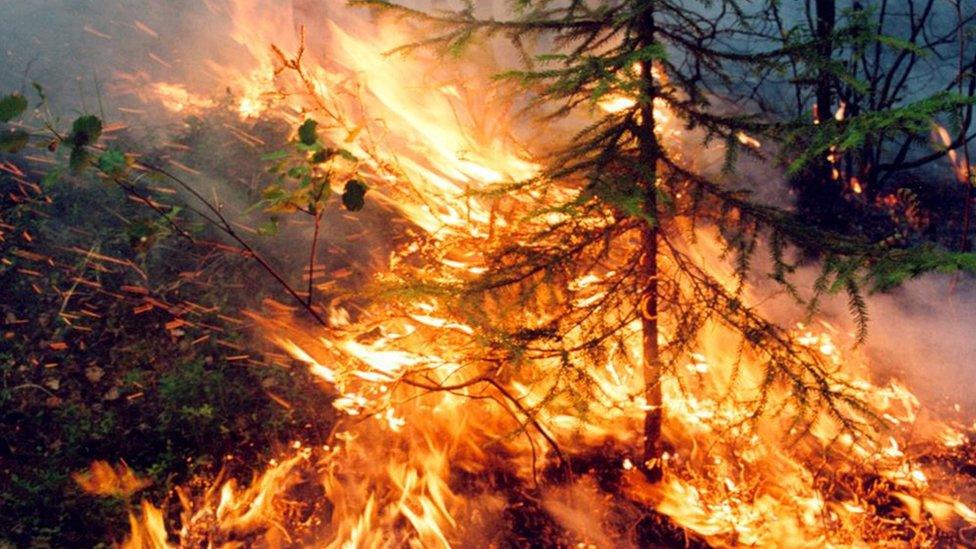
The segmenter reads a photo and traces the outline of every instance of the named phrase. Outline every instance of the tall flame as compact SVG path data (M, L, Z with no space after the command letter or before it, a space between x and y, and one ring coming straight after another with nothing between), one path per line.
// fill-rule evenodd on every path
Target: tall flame
M599 524L628 505L656 510L715 546L742 544L808 546L861 544L887 539L885 520L920 529L932 519L942 526L958 521L976 525L976 514L966 504L936 490L929 470L913 460L899 435L924 426L933 443L951 447L960 432L921 418L919 401L901 384L874 385L862 358L841 356L832 326L797 326L792 336L799 349L824 356L892 431L854 439L829 415L816 420L808 433L791 433L785 414L751 422L745 402L753 399L765 373L756 357L741 356L731 334L719 325L709 326L686 366L663 380L666 437L675 448L665 456L666 477L661 484L648 484L624 454L613 463L622 501L609 501L586 472L570 483L547 483L560 459L553 442L578 454L634 446L646 408L640 364L640 326L631 324L600 361L594 361L578 374L590 388L585 403L551 391L560 381L559 357L534 361L533 366L495 379L469 357L482 334L433 298L421 304L373 303L355 317L337 307L335 328L320 334L289 318L257 319L268 337L334 390L334 406L344 419L322 447L302 448L266 469L247 489L228 482L198 497L185 494L182 530L166 532L159 510L146 503L133 515L131 546L166 546L169 535L187 542L202 530L227 543L259 535L268 543L315 543L330 547L447 546L491 543L504 535L504 517L520 504L506 484L537 495L573 542L592 543L583 524ZM296 123L308 115L320 118L330 135L362 160L357 170L370 173L373 196L397 209L422 235L395 255L380 279L422 273L445 280L461 280L486 268L481 253L489 239L524 216L532 204L499 200L476 193L496 183L526 180L540 171L527 149L515 138L510 96L489 78L492 67L457 66L419 50L406 57L387 53L417 36L401 23L342 15L342 24L320 20L303 43L294 13L269 0L231 0L233 36L253 57L247 68L214 66L237 96L241 117L278 116ZM892 518L880 516L850 479L867 472L892 492L906 511ZM587 275L573 283L573 297L581 306L601 300L613 271ZM321 492L312 517L294 518L294 490L311 475ZM159 85L159 100L179 111L210 106L177 87ZM683 136L661 105L656 111L667 146L680 149ZM701 268L733 282L701 234ZM405 260L422 242L433 243L421 266ZM607 111L628 107L631 99L612 96L599 105ZM772 395L769 406L789 407L785 392ZM612 544L635 544L621 532ZM742 142L758 148L756 139L742 134ZM320 5L339 14L338 1Z

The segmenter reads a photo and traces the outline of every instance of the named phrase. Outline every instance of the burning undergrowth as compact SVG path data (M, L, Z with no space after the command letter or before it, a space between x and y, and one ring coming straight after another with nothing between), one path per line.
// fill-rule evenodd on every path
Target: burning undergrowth
M516 134L541 136L543 129L512 129L513 96L490 80L491 62L446 64L421 52L405 58L384 54L417 36L398 22L345 19L341 27L327 20L305 36L298 21L260 0L238 0L229 4L234 37L253 56L250 68L212 66L228 83L237 116L282 120L296 127L308 117L317 120L327 147L345 151L327 169L336 182L358 176L369 186L374 217L389 214L398 221L362 222L362 229L388 235L391 244L374 253L349 253L308 274L319 297L312 307L328 326L309 325L298 308L279 303L253 316L261 336L307 367L341 417L327 439L293 447L265 467L253 463L253 480L242 484L240 471L194 480L164 511L147 501L132 509L130 546L213 545L441 546L464 545L616 546L851 545L904 541L914 544L969 543L976 514L971 508L974 443L969 426L929 418L911 392L897 382L875 383L860 352L841 353L854 339L821 321L776 332L781 346L827 373L818 379L856 403L830 414L796 405L786 383L768 383L763 352L749 350L721 318L694 317L676 306L662 315L663 343L681 342L662 381L665 451L661 458L662 481L648 481L635 450L646 411L637 304L615 298L634 268L624 250L612 248L586 258L596 265L588 275L569 279L555 269L530 272L513 288L486 288L482 276L522 235L520 227L527 218L571 244L604 227L613 214L601 210L569 228L556 211L540 216L534 204L573 195L574 181L553 181L544 194L492 194L502 184L533 179L542 169ZM763 296L742 288L721 257L714 228L707 224L670 237L662 256L703 279L718 280L715 295L734 291L746 308ZM137 82L163 105L183 115L227 106L176 84ZM663 107L654 113L666 147L680 152L686 136ZM634 245L638 226L620 223L614 237ZM679 279L665 291L679 297L694 293L692 281ZM626 96L599 105L608 112L628 106ZM488 292L449 294L446 289L479 285ZM591 344L591 335L612 324L614 334ZM122 473L91 489L106 494ZM363 279L343 281L337 271L359 271ZM604 311L599 322L579 311ZM555 316L564 307L578 315ZM696 336L682 336L691 323Z

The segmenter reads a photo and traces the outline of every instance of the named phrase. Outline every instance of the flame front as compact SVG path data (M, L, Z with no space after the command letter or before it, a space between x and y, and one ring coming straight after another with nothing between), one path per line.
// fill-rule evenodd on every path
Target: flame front
M341 419L334 434L318 448L301 447L266 469L246 488L218 481L204 494L183 493L182 528L166 531L161 512L146 502L133 514L130 547L167 546L172 535L186 545L202 536L219 546L257 537L272 545L313 544L331 547L456 546L500 544L513 534L516 508L532 503L550 515L563 542L623 546L637 544L619 525L622 516L653 509L717 547L741 544L772 546L865 545L898 538L925 544L951 525L976 524L976 513L946 490L935 468L915 462L902 437L950 449L965 443L965 435L945 424L921 418L919 401L900 384L874 385L861 358L841 356L836 341L846 339L829 325L797 326L791 336L800 352L822 355L890 430L882 434L875 426L855 439L829 414L819 418L803 433L792 432L785 412L751 422L749 402L756 400L765 370L755 357L741 355L729 330L709 324L686 363L663 380L666 437L674 450L665 455L665 480L649 485L633 465L644 413L640 325L628 325L588 363L574 366L572 383L587 388L584 395L569 392L559 354L539 350L515 364L476 353L488 337L444 301L425 299L376 302L353 314L337 305L330 313L334 328L322 333L290 318L258 319L266 335L330 387ZM494 184L526 180L540 173L531 149L519 143L510 94L491 80L492 64L452 63L420 51L404 56L386 54L417 36L400 22L358 20L344 11L342 25L319 18L301 42L301 21L271 0L232 0L233 38L251 53L247 67L213 67L231 87L241 117L275 116L296 123L311 115L361 160L356 173L368 173L373 196L410 221L412 241L396 251L376 281L464 281L488 268L483 251L518 234L514 228L543 197L484 195ZM615 259L611 253L604 268L570 283L571 295L557 296L580 307L596 307L614 289ZM155 89L163 105L179 113L214 106L177 85L158 84ZM566 473L563 461L594 454L611 463L612 494L588 471ZM696 246L701 268L733 284L733 278L708 244L715 239L703 228ZM664 142L679 156L684 136L664 108L657 107ZM319 489L308 513L298 512L297 487L311 483ZM881 513L872 489L886 490L900 511ZM544 309L510 320L528 327L545 324ZM631 105L627 97L611 97L598 106L611 112ZM770 395L767 409L791 407L785 391ZM582 324L559 343L566 348L588 328ZM487 307L485 314L509 315L513 309ZM336 2L320 6L336 15L345 9ZM569 196L571 181L548 192ZM758 148L757 140L742 134L742 143Z

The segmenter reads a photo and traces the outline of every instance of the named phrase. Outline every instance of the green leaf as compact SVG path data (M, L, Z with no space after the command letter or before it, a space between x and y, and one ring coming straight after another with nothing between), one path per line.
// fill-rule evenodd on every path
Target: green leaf
M345 184L344 191L342 195L342 202L345 208L350 211L361 211L366 203L364 198L368 188L365 184L354 179L349 181Z
M931 52L922 47L907 40L893 36L887 35L877 35L876 40L882 44L898 50L905 50L920 56L925 57L931 54Z
M115 149L110 149L99 156L97 165L98 169L107 175L112 176L117 176L124 173L126 166L126 160L125 156L122 152Z
M64 172L64 167L58 167L46 173L41 180L41 186L46 189L52 188L55 183L60 179Z
M264 200L270 203L277 203L286 200L289 195L284 189L277 185L270 185L261 192Z
M307 153L310 152L316 152L322 149L322 144L318 141L313 142L315 143L310 144L300 143L302 142L297 143L295 147L299 152Z
M279 150L269 153L267 153L261 156L261 160L267 162L274 161L286 158L291 154L285 150Z
M298 134L300 142L305 145L310 146L315 144L317 140L317 130L318 122L312 119L308 119L299 127Z
M304 176L309 174L309 167L306 165L296 165L289 169L287 173L288 177L295 179L299 179Z
M47 97L42 86L36 82L32 82L32 85L37 93L41 101L40 102L39 106L43 105L46 101Z
M12 153L16 153L23 149L28 144L30 135L25 131L20 129L12 129L4 131L0 131L0 152Z
M86 115L75 120L72 126L72 131L69 139L74 147L80 147L95 144L100 137L103 128L102 122L97 116L91 115Z
M9 122L24 113L28 106L26 98L22 95L18 93L5 96L0 101L0 122Z
M332 194L332 190L328 179L322 179L315 182L314 192L318 194L320 197L318 201L320 203L324 203L330 198Z
M271 217L268 221L259 226L257 230L260 235L267 236L273 236L277 234L278 230L278 219L275 217Z

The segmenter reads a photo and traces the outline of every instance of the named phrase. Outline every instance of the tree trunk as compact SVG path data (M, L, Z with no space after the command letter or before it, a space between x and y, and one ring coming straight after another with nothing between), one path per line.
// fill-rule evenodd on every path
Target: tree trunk
M843 182L834 180L832 174L834 166L825 157L815 159L803 170L790 180L797 192L797 208L799 213L821 227L833 230L844 230L849 222L847 205L843 197ZM835 45L832 37L836 24L836 0L812 0L816 11L812 31L816 39L816 59L823 66L818 70L816 83L814 87L815 101L815 120L823 124L832 118L835 99L834 77L826 66L831 62Z
M834 202L841 200L841 184L833 179L833 165L825 158L819 158L814 165L814 180L809 183L818 187L812 194L825 204L814 204L813 209L828 212L820 221L826 221L825 225L830 228L838 228L839 222ZM815 31L818 42L817 52L820 63L829 64L834 50L832 36L836 22L836 7L835 0L816 0L816 26ZM822 124L832 118L834 98L833 87L833 77L828 68L821 68L818 73L815 91L816 109L816 119Z
M643 61L641 65L642 93L641 115L635 134L639 149L639 184L644 200L643 211L647 219L641 230L641 255L639 265L640 285L640 310L642 326L643 354L643 367L646 401L650 408L646 413L644 423L644 442L641 469L650 480L656 481L661 479L660 459L662 454L661 427L662 420L661 361L658 340L658 265L657 261L659 228L658 205L656 182L660 146L657 139L653 114L653 102L658 92L652 69L652 61ZM640 19L638 32L641 47L648 47L654 44L656 30L652 0Z
M832 35L836 24L836 7L835 0L816 0L816 35L818 42L818 56L822 63L828 63L832 57L833 49ZM818 119L824 121L830 118L833 104L832 76L828 69L824 68L819 71L816 89L816 102Z

